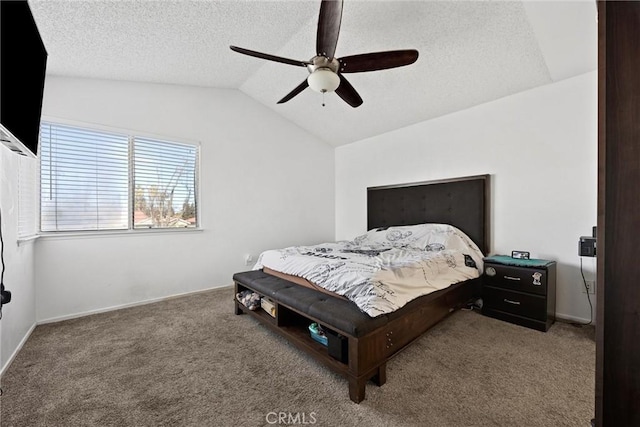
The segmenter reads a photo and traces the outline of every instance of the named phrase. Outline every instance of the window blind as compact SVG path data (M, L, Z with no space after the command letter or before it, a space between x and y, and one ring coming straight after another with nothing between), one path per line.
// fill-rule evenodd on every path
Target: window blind
M18 156L18 166L19 170L18 177L18 239L23 239L35 236L37 233L37 187L36 183L37 171L37 159L32 158L25 156Z
M40 195L41 222L40 226L42 231L62 231L128 229L129 182L128 161L128 136L50 123L42 123L41 130L40 163L41 190Z
M198 146L139 137L133 137L133 161L134 165L133 181L134 207L133 224L134 228L191 228L197 226L196 184L198 157Z

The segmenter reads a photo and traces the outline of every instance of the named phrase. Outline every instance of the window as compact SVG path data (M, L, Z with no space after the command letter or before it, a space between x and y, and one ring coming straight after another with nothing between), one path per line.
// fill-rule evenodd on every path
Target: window
M100 131L44 122L41 127L40 156L41 231L121 230L125 229L174 228L197 228L197 172L199 149L197 145L173 142L111 132Z

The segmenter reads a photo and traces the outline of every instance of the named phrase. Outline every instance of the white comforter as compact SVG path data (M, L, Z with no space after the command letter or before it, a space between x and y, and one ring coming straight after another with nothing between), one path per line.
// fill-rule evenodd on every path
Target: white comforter
M372 231L351 241L344 241L266 251L261 254L254 269L265 267L287 274L302 277L328 290L344 296L357 304L359 308L372 317L395 311L413 299L447 287L458 282L478 277L482 270L482 253L466 235L454 227L438 224L430 224L427 231L421 226L405 227L395 227L379 231Z

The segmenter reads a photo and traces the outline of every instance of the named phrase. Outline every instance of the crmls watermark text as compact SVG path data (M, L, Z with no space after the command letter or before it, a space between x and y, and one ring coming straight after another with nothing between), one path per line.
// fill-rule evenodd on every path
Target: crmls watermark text
M294 413L288 412L269 412L265 418L268 424L275 425L275 424L282 425L308 425L315 424L317 421L315 412L306 413L304 412L298 412Z

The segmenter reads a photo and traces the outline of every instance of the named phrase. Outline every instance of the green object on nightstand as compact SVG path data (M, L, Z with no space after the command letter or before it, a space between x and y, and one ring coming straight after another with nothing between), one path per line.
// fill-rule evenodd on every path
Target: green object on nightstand
M554 262L552 261L541 259L523 259L513 258L507 255L494 255L483 258L485 262L491 262L506 265L510 265L524 267L545 267Z

